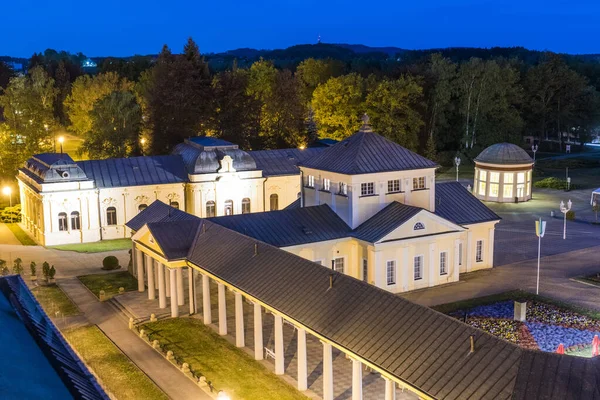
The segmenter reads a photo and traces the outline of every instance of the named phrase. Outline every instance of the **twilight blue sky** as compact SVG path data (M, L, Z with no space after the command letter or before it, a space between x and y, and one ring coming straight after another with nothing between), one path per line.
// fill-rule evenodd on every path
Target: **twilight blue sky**
M394 46L411 49L456 46L523 46L533 49L573 53L600 53L600 0L575 0L569 1L547 0L412 0L364 1L272 0L244 1L232 0L77 0L8 0L2 2L0 22L0 55L29 57L33 52L51 48L73 52L81 51L89 56L124 55L157 53L165 42L178 53L189 35L199 44L201 52L216 52L243 47L273 49L303 43L314 43L320 33L323 42L363 44L374 46Z

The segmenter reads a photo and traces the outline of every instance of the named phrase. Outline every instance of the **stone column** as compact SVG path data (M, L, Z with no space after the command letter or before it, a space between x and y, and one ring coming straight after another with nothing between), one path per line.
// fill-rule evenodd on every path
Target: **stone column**
M244 325L243 297L241 293L235 292L234 297L235 295L235 314L236 336L236 347L240 347L240 348L245 346Z
M185 304L184 297L183 279L182 274L182 268L177 268L176 271L177 294L177 303L179 306L183 306Z
M385 383L385 400L395 400L395 382L389 379L384 377Z
M153 264L154 277L155 289L158 290L158 261L156 260Z
M352 400L362 400L363 396L362 385L362 363L358 360L352 359Z
M155 298L155 287L154 276L155 278L154 271L154 261L150 256L146 254L145 257L147 269L148 289L148 299L150 300L154 300Z
M164 265L161 263L157 263L158 281L159 303L159 308L163 309L167 307L166 298L165 276Z
M194 310L194 314L198 314L198 306L197 291L196 280L198 273L195 269L190 267L191 271L192 271L193 285L193 294Z
M275 345L275 375L284 375L284 355L283 332L283 321L282 317L278 315L274 315Z
M188 267L188 279L189 301L189 307L190 315L195 313L195 288L194 283L195 285L193 270L191 267Z
M172 296L171 297L171 315L174 319L175 318L179 316L179 310L176 299L177 299L177 295L176 274L176 270L174 269L169 269L170 281L170 287Z
M219 335L227 335L227 325L226 304L225 287L222 283L218 283L218 307L219 321L218 319L219 327Z
M323 342L323 400L333 400L333 365L332 346L328 343Z
M257 360L263 360L264 356L263 348L264 344L263 339L262 309L261 305L258 303L254 303L254 336L255 358Z
M306 335L306 331L301 328L297 328L297 341L298 359L297 363L298 373L298 390L303 391L307 390L308 386L307 379L307 358Z
M138 291L140 292L144 292L145 290L144 275L143 254L141 251L136 248L136 259L137 269Z
M202 281L203 287L202 291L203 299L203 321L206 326L212 323L211 303L210 292L210 278L206 275L202 274Z
M171 285L170 283L171 277L170 273L166 272L165 274L166 280L165 278L166 288L166 297L169 298L170 298L171 294Z

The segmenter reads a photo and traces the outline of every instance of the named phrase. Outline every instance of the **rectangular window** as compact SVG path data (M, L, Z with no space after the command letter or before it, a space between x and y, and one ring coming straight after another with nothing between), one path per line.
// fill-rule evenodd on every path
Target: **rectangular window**
M504 184L513 184L514 182L514 173L510 172L512 173L504 173Z
M483 240L478 240L476 243L476 262L483 262Z
M416 190L425 189L425 177L420 177L416 178L413 178L413 190Z
M396 262L394 261L387 261L387 285L394 285L396 282Z
M314 188L315 184L315 177L311 175L308 175L307 178L307 186L313 188Z
M498 197L499 189L499 184L497 183L491 183L490 186L490 197Z
M493 183L499 183L500 175L498 172L490 172L490 182Z
M458 252L458 265L460 266L462 265L463 253L463 244L461 243L459 243Z
M394 180L388 180L388 193L395 193L400 192L400 180L398 179Z
M368 182L370 183L362 183L361 186L361 196L366 196L375 194L374 193L374 183L372 182Z
M329 179L323 178L322 190L325 191L330 191L330 189L331 181Z
M67 221L67 217L66 213L59 213L58 219L58 223L59 231L67 231L68 229Z
M116 208L114 207L108 207L106 213L107 225L116 225L117 223L117 219Z
M487 181L487 171L480 171L479 176L479 180L482 181Z
M364 282L368 282L368 261L367 259L363 259L363 280Z
M418 280L422 279L423 258L423 256L417 256L415 257L414 258L414 280Z
M447 252L441 252L440 255L440 275L446 275L447 273Z
M503 197L506 198L512 198L513 196L513 186L511 182L508 186L505 181L505 183L503 187Z
M525 173L518 173L517 176L517 183L520 184L524 183L525 181Z
M479 195L481 196L485 196L486 194L486 182L484 181L480 181L479 184Z
M339 184L339 191L338 193L343 195L347 195L347 184L342 182L341 182Z
M335 271L340 273L344 273L344 257L334 258L334 269Z

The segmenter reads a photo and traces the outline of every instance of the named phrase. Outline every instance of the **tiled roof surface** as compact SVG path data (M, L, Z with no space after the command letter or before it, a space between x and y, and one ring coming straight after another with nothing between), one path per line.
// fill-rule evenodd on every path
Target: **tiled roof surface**
M198 220L199 218L191 214L189 214L181 210L171 207L164 203L158 200L156 200L150 204L147 208L135 216L126 223L126 226L135 231L137 231L143 227L146 223L177 221L194 220Z
M307 148L302 150L293 148L295 149L265 150L247 152L254 158L258 169L262 170L264 176L291 175L298 175L300 172L297 166L299 163L325 150L325 148Z
M182 158L176 155L169 155L167 156L148 156L125 158L118 158L99 160L78 161L77 163L84 171L88 178L94 179L97 187L102 188L133 186L186 182L188 178Z
M353 233L353 237L369 242L373 243L379 240L400 226L408 220L424 209L407 205L397 202L392 202L383 209L357 227Z
M204 221L199 218L185 220L175 221L152 222L147 224L148 228L168 260L175 260L184 258L187 254L192 244L198 230Z
M490 221L500 220L501 218L474 196L458 182L446 182L442 183L437 183L435 189L435 214L450 221L460 225L465 225Z
M435 168L437 164L373 132L368 127L364 127L358 132L331 147L324 148L320 154L300 163L300 165L305 167L351 175L356 174L364 174L382 172L431 168Z

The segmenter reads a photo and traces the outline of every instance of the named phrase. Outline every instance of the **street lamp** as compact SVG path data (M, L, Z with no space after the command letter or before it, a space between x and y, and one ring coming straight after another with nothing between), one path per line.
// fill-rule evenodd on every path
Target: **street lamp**
M456 180L458 183L459 166L461 162L461 161L460 157L456 156L454 160L454 163L456 167Z
M141 148L141 152L143 156L144 154L144 148L146 141L146 139L145 138L141 138L140 140Z
M217 400L231 400L231 398L222 390L218 392L217 396Z
M538 150L539 146L534 144L533 146L532 144L532 149L531 147L534 156L533 159L535 165L536 153Z
M544 221L540 218L539 221L536 221L536 234L538 237L538 253L537 274L536 295L540 294L539 293L539 281L540 269L541 247L541 238L544 236L546 227L546 222Z
M58 139L58 141L60 145L60 152L62 155L63 151L63 147L64 137L62 136L61 135Z
M4 195L9 197L9 202L11 208L12 206L12 191L10 187L8 186L7 186L2 189L2 192Z
M572 206L572 203L570 199L569 199L566 208L563 201L561 201L560 206L560 210L564 215L564 224L563 235L563 239L566 239L566 223L567 213L571 210Z

